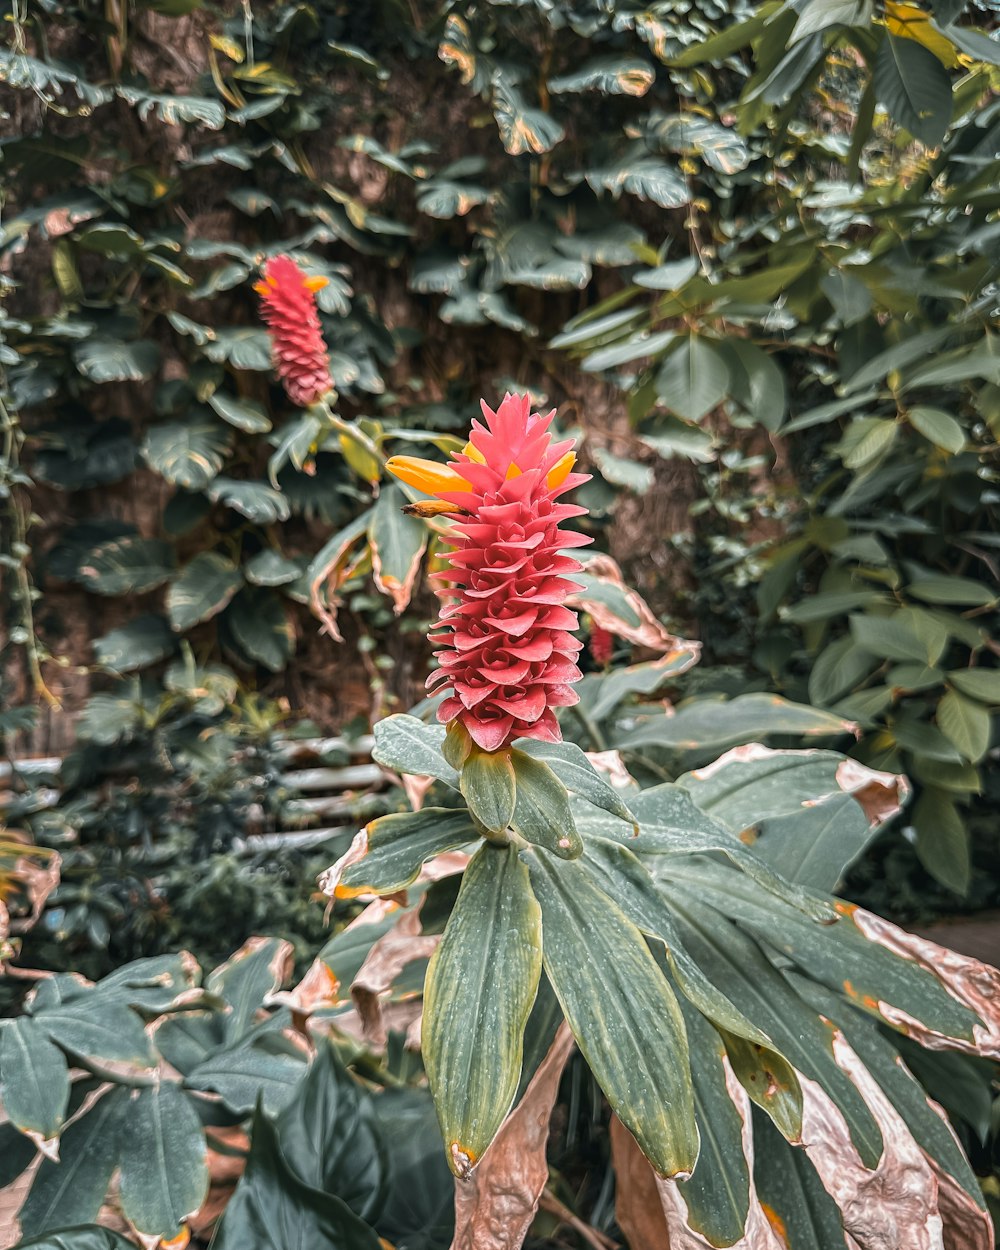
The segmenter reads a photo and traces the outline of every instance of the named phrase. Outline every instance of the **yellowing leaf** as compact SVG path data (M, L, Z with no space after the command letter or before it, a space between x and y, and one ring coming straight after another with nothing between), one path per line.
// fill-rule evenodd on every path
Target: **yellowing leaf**
M953 68L960 63L959 55L950 40L936 29L931 22L931 15L913 4L897 3L893 0L886 0L886 23L889 30L894 36L912 39L920 43L935 55L947 68Z

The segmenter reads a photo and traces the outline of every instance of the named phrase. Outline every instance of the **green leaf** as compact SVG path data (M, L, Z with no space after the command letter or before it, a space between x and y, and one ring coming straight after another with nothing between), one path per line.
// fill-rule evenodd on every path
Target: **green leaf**
M517 750L547 764L559 780L572 791L596 806L632 824L638 830L636 823L628 807L621 796L595 768L580 747L570 742L549 743L534 739L520 739Z
M459 894L442 939L429 964L425 980L422 1051L452 1170L460 1177L468 1175L492 1141L511 1107L521 1074L525 1026L535 998L542 965L541 912L530 888L528 871L514 847L500 848L484 843L466 869Z
M520 91L508 77L498 72L493 77L493 107L501 139L508 154L514 156L530 152L538 154L548 152L562 140L565 134L563 127L549 114L540 109L529 107Z
M120 673L125 673L146 667L166 657L174 651L176 644L174 636L166 620L160 616L148 614L137 618L94 641L94 650L97 663Z
M144 123L153 112L159 120L169 125L192 123L209 130L221 130L225 122L225 109L218 100L182 94L177 95L153 94L131 85L119 85L116 89L118 95L135 107L140 118Z
M465 810L425 807L416 812L397 813L380 817L369 824L363 832L364 841L357 848L360 854L344 867L337 888L338 898L360 893L391 893L414 882L424 862L442 853L479 840L481 835ZM353 846L350 857L356 852Z
M369 535L374 579L378 589L392 598L395 612L398 616L408 604L420 567L421 557L427 544L428 530L426 525L401 511L407 499L394 483L384 483L372 514Z
M144 593L156 587L169 578L175 567L174 548L166 541L130 537L99 545L91 550L79 570L79 578L86 588L98 593L113 596Z
M183 1220L200 1208L207 1194L209 1181L204 1130L191 1100L175 1081L164 1081L157 1086L140 1089L131 1099L123 1118L121 1140L120 1196L124 1213L140 1233L167 1239L177 1236Z
M570 73L548 79L548 90L554 94L569 94L590 91L596 91L603 95L624 95L638 97L645 95L655 81L656 73L654 67L643 58L611 55L589 59Z
M247 327L216 328L215 339L204 347L205 355L215 363L229 363L233 368L258 371L269 371L272 367L270 340L266 331Z
M113 1172L119 1161L121 1148L120 1131L128 1092L123 1086L115 1086L101 1097L89 1111L65 1129L60 1140L60 1161L43 1160L27 1197L18 1214L23 1236L30 1238L49 1230L58 1230L95 1221L106 1196Z
M929 441L953 455L957 454L964 448L966 440L964 429L955 418L940 409L926 406L916 406L907 412L907 418L912 426Z
M658 1173L666 1177L692 1171L699 1151L686 1031L678 1003L639 932L580 865L553 861L543 851L523 852L529 866L532 888L541 906L545 970L581 1050L616 1115L630 1131Z
M839 736L852 731L854 725L833 713L788 701L776 695L752 693L738 696L730 701L700 700L683 705L673 716L659 715L640 720L638 727L618 738L615 745L624 750L653 744L677 751L718 749L772 734L788 734L815 737Z
M775 431L780 427L787 409L787 398L783 372L770 356L747 339L732 338L723 345L728 364L730 395L744 407L751 418L769 430Z
M283 1156L276 1128L259 1109L253 1121L252 1144L246 1170L226 1208L212 1241L213 1250L336 1250L380 1250L380 1241L372 1229L340 1198L302 1183L289 1167Z
M936 147L941 143L951 119L952 103L951 81L943 65L933 53L913 39L898 37L886 32L879 45L873 71L876 96L895 122L929 147Z
M510 750L510 759L516 783L515 803L509 823L526 841L544 848L562 859L574 859L582 853L582 843L569 804L566 787L548 764L527 754L521 750L514 748Z
M269 548L264 548L253 556L244 566L243 572L250 584L267 587L285 585L296 580L301 574L302 570L299 563L282 555L279 551Z
M216 615L226 606L243 583L243 577L238 567L219 552L202 552L193 558L181 571L168 590L166 604L172 627L179 634Z
M446 1163L443 1143L432 1099L425 1088L388 1088L374 1100L374 1108L392 1148L389 1154L391 1173L387 1203L378 1222L378 1232L392 1244L412 1250L437 1250L451 1243L454 1227L454 1178Z
M65 1056L48 1038L37 1022L27 1017L5 1021L0 1031L0 1101L9 1120L21 1131L47 1141L58 1136L65 1118L69 1101L70 1083Z
M94 996L89 993L58 1005L47 1005L35 1011L34 1018L50 1039L73 1056L78 1057L89 1065L111 1064L118 1070L125 1069L123 1076L131 1072L146 1072L155 1066L156 1058L149 1039L138 1016L123 1003L101 1001L99 1010L95 1009Z
M831 643L817 656L810 673L808 690L810 701L821 706L833 704L849 691L854 689L877 666L877 662L868 652L857 646L852 637L848 636Z
M989 712L980 704L964 697L955 690L948 690L937 706L936 717L937 723L943 734L956 748L964 759L976 764L985 755L990 743L991 729L991 718Z
M160 362L160 350L156 344L147 340L128 342L95 336L74 348L73 358L77 368L89 381L100 384L114 382L137 382L146 380L154 374Z
M993 705L1000 704L1000 670L981 668L974 668L952 670L947 674L948 680L961 693L986 704Z
M207 991L224 999L229 1008L225 1022L226 1036L231 1040L241 1038L248 1030L267 997L279 990L285 981L291 954L290 944L282 939L253 937L208 976L204 985Z
M217 1050L193 1068L185 1077L185 1087L218 1094L227 1110L240 1118L249 1115L259 1103L268 1115L278 1115L290 1101L305 1071L306 1060L301 1051L291 1043L271 1033L258 1040L244 1040L230 1047Z
M362 1220L373 1223L382 1211L387 1196L389 1160L383 1134L373 1108L371 1095L343 1066L330 1040L318 1039L316 1057L276 1124L283 1159L298 1179L312 1189L338 1196Z
M608 165L587 169L584 174L585 181L596 193L606 189L616 201L624 192L667 209L680 208L690 201L690 191L682 173L659 157L640 154L646 149L640 147Z
M208 399L208 404L217 414L234 427L249 433L265 433L271 430L271 422L263 406L256 401L246 398L235 398L220 391L215 391Z
M170 482L191 491L202 490L219 473L229 448L229 436L211 419L202 417L183 422L172 422L152 427L147 431L142 450L143 456L152 469Z
M767 1118L758 1113L754 1118L754 1173L760 1200L782 1220L790 1245L810 1248L836 1246L844 1239L843 1218L836 1202L826 1191L814 1166L805 1150L789 1144Z
M1000 592L996 592L981 582L966 577L939 575L920 578L911 582L907 587L907 592L916 598L929 603L976 607L992 605L1000 598Z
M851 634L857 645L872 655L899 661L916 661L932 666L937 663L947 642L948 634L946 629L935 622L898 611L891 616L850 615Z
M857 470L869 468L877 463L886 455L898 436L899 426L897 421L875 417L857 417L850 425L835 449L841 456L846 467Z
M106 1227L90 1224L57 1230L17 1242L18 1250L134 1250L134 1243L118 1233Z
M472 814L491 832L502 835L507 829L513 816L515 805L515 776L510 753L506 750L491 753L474 748L461 767L460 789Z
M716 346L700 336L690 335L681 338L678 344L665 359L656 376L656 391L661 401L669 410L690 421L698 421L715 408L728 395L730 383L729 371L723 355Z
M244 587L236 596L228 608L224 619L241 651L274 673L282 671L293 654L294 640L291 625L281 602L277 596L263 589Z
M383 719L374 726L375 745L372 752L373 759L385 767L402 772L430 776L458 789L458 774L440 753L446 731L444 726L424 723L415 717L403 714L397 714Z

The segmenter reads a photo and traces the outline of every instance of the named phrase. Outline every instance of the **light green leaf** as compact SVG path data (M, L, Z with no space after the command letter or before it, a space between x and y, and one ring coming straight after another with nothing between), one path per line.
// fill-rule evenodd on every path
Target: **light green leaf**
M955 690L949 690L938 703L936 717L938 725L945 736L956 748L964 759L976 764L985 754L989 746L991 732L991 718L989 712L979 703L967 698Z
M443 725L425 723L412 716L397 714L380 720L374 727L375 745L372 753L373 759L385 767L402 772L430 776L446 783L454 788L458 788L458 774L440 753L446 731Z
M675 751L719 749L773 734L790 734L814 737L839 736L853 731L854 724L833 713L788 701L776 695L750 693L725 702L705 699L692 701L670 716L660 714L639 720L637 728L619 737L615 745L622 749L632 749L654 744Z
M922 435L932 443L953 455L961 451L966 441L964 429L954 417L940 409L926 406L916 406L907 412L907 418L912 426Z
M1000 596L1000 592L988 587L985 583L968 578L944 575L920 577L907 586L907 592L916 598L928 603L955 605L966 607L980 607L994 604Z
M857 645L872 655L899 661L916 661L933 666L937 663L947 642L948 630L934 622L925 622L925 628L918 629L915 617L898 611L891 616L851 615L850 620L851 633Z
M643 58L611 55L593 58L585 62L570 73L548 79L548 90L554 94L569 94L590 91L596 91L603 95L624 95L636 97L644 96L655 81L656 73L654 67Z
M422 1052L444 1137L448 1161L455 1174L464 1178L481 1158L509 1112L521 1074L525 1025L535 998L542 965L541 911L532 893L528 872L514 847L500 848L484 843L466 869L458 897L441 942L429 964L425 980Z
M508 823L528 842L544 848L562 859L574 859L582 853L582 843L569 805L566 787L548 764L515 748L509 753L516 784L515 807Z
M235 398L221 391L216 391L208 398L208 403L216 413L231 425L248 433L265 433L271 430L271 422L262 405L248 398Z
M1000 670L980 668L973 668L954 670L947 674L948 680L961 693L986 704L993 705L1000 704Z
M501 139L508 154L514 156L530 152L537 154L548 152L562 140L565 134L563 127L548 113L540 109L529 107L519 89L507 76L497 71L493 78L493 107Z
M507 829L513 816L515 805L515 776L510 753L506 751L486 752L474 748L461 767L460 788L471 813L491 832L502 835Z
M73 350L73 358L81 374L93 383L126 382L143 381L151 377L159 365L160 351L156 344L147 340L128 342L95 336L88 339Z
M61 1050L50 1041L37 1022L28 1017L4 1021L0 1031L0 1099L7 1117L21 1131L46 1141L55 1138L61 1130L69 1101L70 1085L66 1059Z
M570 742L550 743L535 739L519 739L518 750L547 764L562 783L572 791L596 806L635 826L635 821L624 799L595 768L580 747Z
M969 889L971 870L971 852L969 835L955 800L943 790L933 786L925 786L914 808L913 823L917 833L916 850L921 863L934 878L958 894L965 897Z

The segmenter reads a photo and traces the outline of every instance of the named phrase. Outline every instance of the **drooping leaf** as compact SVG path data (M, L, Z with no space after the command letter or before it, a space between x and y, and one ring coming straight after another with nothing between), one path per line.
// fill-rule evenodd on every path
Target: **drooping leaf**
M528 872L514 847L498 848L486 842L474 856L464 874L458 900L428 968L425 982L422 1050L445 1142L449 1164L457 1176L466 1177L492 1142L512 1104L521 1072L524 1030L535 997L542 964L541 913L530 888ZM455 1029L455 1019L463 1020L466 1027Z
M388 893L404 888L415 880L424 862L440 854L477 841L481 836L466 811L459 809L425 807L416 812L397 813L378 818L365 828L339 864L334 866L322 880L322 889L341 897L350 897L359 893Z

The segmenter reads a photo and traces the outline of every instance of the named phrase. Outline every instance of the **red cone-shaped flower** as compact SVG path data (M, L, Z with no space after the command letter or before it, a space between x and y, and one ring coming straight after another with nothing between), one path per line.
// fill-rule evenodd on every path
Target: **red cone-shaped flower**
M320 277L308 278L290 257L282 255L271 259L265 264L263 279L253 287L262 299L261 312L270 334L276 368L292 403L305 407L333 388L326 345L323 339L316 305L315 292L327 285L327 279Z
M578 627L578 617L564 602L579 584L566 578L582 566L562 550L591 542L587 536L559 529L560 523L587 511L581 507L557 502L560 496L589 478L572 472L572 442L553 443L547 431L555 411L543 416L531 412L529 398L507 394L496 413L482 403L486 425L474 420L469 445L446 467L399 457L387 466L404 480L434 493L457 513L450 572L439 575L453 584L438 594L446 601L439 618L443 629L430 637L444 646L436 654L441 664L428 681L429 688L447 693L437 715L442 722L458 721L482 750L495 752L520 737L562 740L554 709L579 701L571 685L582 675L575 661L582 644L570 633Z

